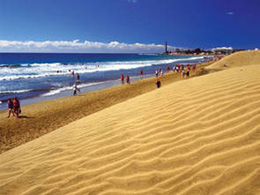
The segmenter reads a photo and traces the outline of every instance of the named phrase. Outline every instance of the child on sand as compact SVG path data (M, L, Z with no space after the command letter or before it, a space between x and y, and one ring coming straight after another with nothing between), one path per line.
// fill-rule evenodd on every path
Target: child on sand
M8 119L10 117L11 113L12 113L14 117L13 104L13 103L11 99L9 97L7 104L9 110L8 115Z

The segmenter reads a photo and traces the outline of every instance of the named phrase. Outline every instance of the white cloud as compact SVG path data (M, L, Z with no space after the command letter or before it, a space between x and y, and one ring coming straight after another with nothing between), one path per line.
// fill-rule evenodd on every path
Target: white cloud
M233 15L235 13L233 12L227 12L228 15Z
M164 45L148 44L136 43L132 44L122 43L115 41L109 42L111 43L95 42L88 41L80 42L79 40L67 41L44 41L40 42L34 41L16 41L0 40L0 52L77 52L82 53L87 52L91 53L91 52L95 53L95 52L99 53L106 52L117 53L115 52L122 53L150 53L157 52L162 53L164 50ZM168 50L172 50L172 51L176 48L168 45Z
M139 1L137 0L128 0L129 3L137 3Z

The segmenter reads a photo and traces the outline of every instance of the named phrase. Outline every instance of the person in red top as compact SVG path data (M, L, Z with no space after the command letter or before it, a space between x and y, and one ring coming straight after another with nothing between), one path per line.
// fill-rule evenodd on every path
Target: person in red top
M180 65L178 64L177 63L176 68L176 69L178 73L180 69Z
M14 114L13 108L14 110L13 105L13 101L9 98L7 103L8 107L8 111L9 109L8 114L8 118L9 118L11 113L14 115L12 116L16 116Z
M80 79L80 76L78 72L77 74L77 81L81 80Z
M19 113L21 112L20 107L20 103L18 99L16 98L18 97L14 97L13 104L13 106L14 112L17 118L19 118Z
M128 74L126 77L126 81L129 85L130 83L130 78Z
M121 77L121 84L124 84L124 75L122 73L120 79Z
M167 72L171 71L170 70L170 66L167 66Z
M141 69L140 72L140 77L143 78L143 69Z
M195 71L196 67L196 65L193 65L193 71Z

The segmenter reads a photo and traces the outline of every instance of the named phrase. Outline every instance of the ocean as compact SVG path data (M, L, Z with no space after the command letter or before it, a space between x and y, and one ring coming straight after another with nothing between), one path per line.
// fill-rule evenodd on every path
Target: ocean
M48 99L72 95L72 84L77 81L77 72L80 77L78 85L82 92L96 90L120 84L120 74L129 75L131 81L140 79L140 69L143 69L144 77L150 77L154 75L156 69L161 68L165 71L167 66L173 66L176 64L197 64L200 60L202 63L205 57L193 56L159 55L155 54L110 54L56 53L0 53L0 110L6 109L6 102L8 98L18 97L21 101L21 105L23 105ZM76 73L73 78L72 72Z

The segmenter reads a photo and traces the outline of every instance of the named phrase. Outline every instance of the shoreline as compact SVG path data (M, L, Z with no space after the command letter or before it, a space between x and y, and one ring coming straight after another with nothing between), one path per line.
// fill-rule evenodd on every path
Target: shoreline
M75 96L71 96L41 101L36 103L26 105L21 107L22 108L21 119L16 119L15 117L7 118L7 110L0 110L0 120L1 144L0 153L2 153L39 137L67 124L99 111L126 100L151 91L156 89L155 83L156 79L155 77L151 77L133 82L129 85L118 85L111 87L94 91L82 93ZM183 80L180 75L180 73L175 73L171 71L160 78L162 83L162 87L176 81ZM191 70L190 78L191 77L199 76L207 73L203 69L215 61L199 65L198 65L194 74Z
M35 103L64 97L68 97L73 95L72 89L72 85L71 88L70 86L71 90L65 89L53 94L51 94L53 91L60 90L59 88L50 90L46 93L39 95L32 96L28 98L24 99L20 99L20 102L22 106L29 105ZM81 93L91 92L92 91L96 91L107 88L119 85L121 84L120 78L115 80L109 80L98 82L88 83L80 83L78 86L80 87ZM2 101L0 105L0 111L5 110L6 110L6 108L7 100L3 101ZM131 79L132 81L136 81L140 80L140 76L132 76ZM145 75L144 74L143 78L150 78L154 76L155 75L149 74ZM83 86L83 87L79 86L82 84ZM90 86L85 86L83 85L88 85Z
M109 60L109 58L104 62L100 61L100 67L87 61L83 63L61 63L54 63L50 62L44 65L40 60L38 64L33 62L22 67L21 71L26 73L19 74L19 69L5 69L6 73L0 75L1 76L0 83L2 86L0 94L1 98L0 110L5 109L8 98L18 97L22 105L24 105L23 101L30 103L30 98L34 102L41 101L47 99L52 99L71 95L70 90L76 80L71 74L71 70L80 74L80 88L84 91L91 91L94 89L88 90L93 85L97 86L98 89L103 88L102 85L108 85L104 87L109 87L115 85L114 83L119 84L119 79L121 74L130 75L132 82L135 77L139 78L141 67L146 75L154 75L155 68L162 68L164 71L169 64L171 66L177 63L181 63L185 64L189 63L196 64L200 61L203 61L201 57L187 57L183 56L171 57L147 57L136 55L132 57L122 55L113 61ZM41 57L37 56L39 60L43 58L41 55ZM65 90L69 93L64 93ZM98 82L100 86L96 85ZM48 97L54 95L54 97Z

